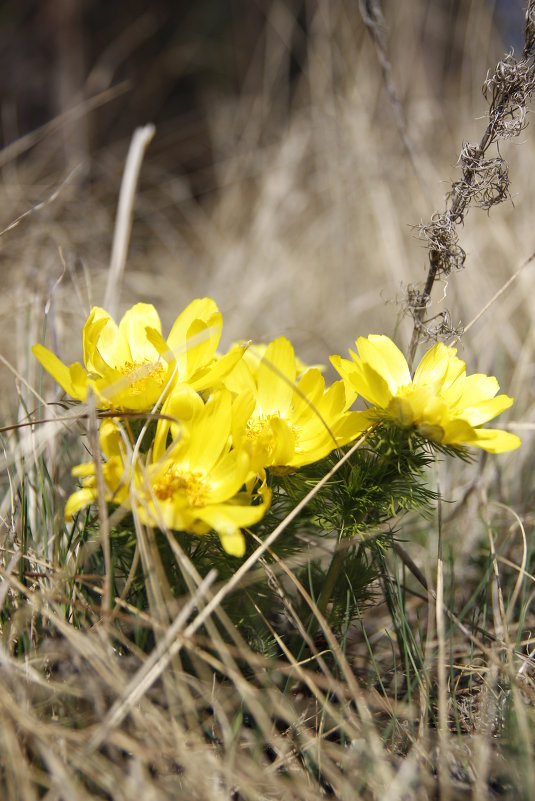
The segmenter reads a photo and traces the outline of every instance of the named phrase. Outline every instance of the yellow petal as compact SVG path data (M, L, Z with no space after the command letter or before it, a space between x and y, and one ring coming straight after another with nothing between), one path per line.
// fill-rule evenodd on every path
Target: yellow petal
M151 328L161 333L161 323L158 313L152 304L138 303L125 312L119 324L119 331L121 338L128 344L133 364L156 361L158 354L154 346L147 337L146 328Z
M230 440L232 416L231 397L229 391L221 390L208 401L199 415L192 422L189 428L190 437L187 450L187 458L189 469L205 473L210 471L221 455L226 446L230 446Z
M350 392L355 392L370 403L381 408L386 408L391 399L393 394L387 381L369 365L360 359L358 355L350 350L353 362L343 359L339 356L331 356L331 362L349 388Z
M245 435L247 424L256 407L256 400L254 394L249 390L245 390L237 396L232 405L232 438L234 447L238 446Z
M95 476L95 466L93 462L89 462L74 466L71 471L72 477L86 478Z
M253 373L244 357L235 364L230 372L226 374L223 380L223 385L237 396L246 390L256 395L256 383L253 377ZM254 371L256 375L257 364Z
M479 447L488 452L495 454L506 452L516 449L522 444L521 439L516 435L503 430L491 429L475 429L474 433L475 435L473 441L465 443L467 444Z
M462 419L455 419L450 421L449 421L444 425L443 442L445 444L459 445L468 444L476 437L475 429L466 421Z
M355 362L343 358L336 354L331 356L330 357L330 362L340 375L344 381L352 383L352 376L355 372ZM354 354L354 358L358 360L358 355ZM358 376L362 373L359 369Z
M71 494L66 503L64 513L65 518L67 521L72 520L75 514L83 508L96 502L98 493L96 488L86 488L84 487Z
M212 388L221 382L229 372L233 371L242 357L244 352L245 346L236 345L228 353L222 356L216 356L207 367L197 373L196 377L191 380L191 386L199 392Z
M464 383L466 378L466 367L465 362L458 358L455 354L455 348L448 347L448 351L452 351L449 356L448 367L445 375L443 379L443 392L453 393L452 395L457 391L459 387L464 387ZM458 387L454 387L457 383Z
M462 394L458 401L458 408L477 406L481 402L493 398L499 390L499 384L495 377L482 374L473 374L466 377L463 388Z
M152 453L153 462L157 463L164 458L168 447L168 437L170 432L173 442L173 450L174 458L178 458L177 450L188 435L187 423L203 412L204 404L201 397L186 384L176 386L162 407L162 415L166 416L158 421L155 434ZM174 418L174 422L166 418L168 417Z
M110 321L113 323L109 314L99 307L93 307L84 325L83 332L83 358L86 369L90 372L102 375L106 369L106 365L103 361L97 350L97 344L102 330L107 326Z
M458 414L473 426L477 426L487 422L500 414L506 409L510 407L513 403L513 398L506 395L500 395L496 397L481 401L474 407L465 409Z
M446 428L444 439L444 443L456 445L457 444L479 447L491 453L500 453L515 449L521 445L521 441L519 437L506 431L496 429L474 428L463 420L453 420Z
M88 379L87 373L81 365L77 362L70 365L69 370L72 390L70 394L72 397L84 401L87 399L88 386L92 384Z
M185 349L186 357L185 362L185 374L181 375L181 381L191 381L199 370L205 367L213 358L217 349L220 336L220 330L216 327L211 326L200 320L194 320L187 331ZM183 357L180 363L184 363Z
M44 368L69 395L77 400L85 401L87 394L87 376L80 363L75 363L68 367L50 350L40 344L37 344L32 347L33 354Z
M205 298L193 300L181 313L176 320L167 339L168 345L177 356L185 346L188 331L195 320L201 320L208 326L213 329L213 334L219 340L222 327L222 318L219 312L217 305L213 299L206 297Z
M420 386L416 385L413 389L405 395L401 395L392 401L389 410L395 403L399 404L399 415L403 424L408 425L414 422L419 425L423 423L429 423L442 425L452 416L448 417L448 405L440 396L432 393L424 386Z
M258 367L265 353L268 344L260 343L249 343L244 358L244 359L252 374L256 376Z
M242 505L224 504L209 506L196 510L196 515L218 533L223 548L233 556L243 556L245 549L245 542L240 529L257 523L264 515L268 506L268 500L266 496L266 502L260 505Z
M356 343L363 360L368 362L376 372L380 373L387 382L392 392L399 386L403 386L410 383L411 377L407 362L402 352L389 337L382 335L372 335L367 338L359 338Z
M325 381L318 368L309 368L300 379L293 397L293 411L292 420L297 425L303 418L309 417L323 397L325 389Z
M126 339L108 313L99 307L93 307L84 327L83 335L84 351L84 359L87 369L100 375L105 376L108 370L120 370L125 365L132 362L132 356Z
M199 394L186 384L179 384L171 392L162 408L162 413L182 422L190 421L194 416L200 414L204 407L203 401Z
M286 421L277 416L270 418L270 425L273 435L272 455L270 464L280 466L290 465L294 456L295 446L295 437Z
M103 419L100 427L99 438L101 449L105 456L109 459L113 457L121 457L124 450L121 439L120 433L120 429L116 421L108 417Z
M148 325L145 329L147 339L155 349L155 351L169 363L174 363L174 355L168 344L163 337L160 331Z
M318 461L336 448L338 444L336 438L333 433L325 428L314 430L310 426L304 431L300 432L298 441L293 455L291 461L286 463L290 467L298 467Z
M156 502L151 501L144 504L142 502L138 503L138 508L142 522L161 528L178 531L187 529L189 521L185 502L181 505L177 502L177 498L173 496L173 500Z
M451 408L456 407L462 408L463 402L462 397L467 379L465 367L459 371L457 366L457 375L453 380L449 381L449 371L447 371L444 382L440 388L440 393L441 395ZM456 360L456 362L460 362L460 360Z
M374 405L382 408L386 408L392 397L392 392L389 384L385 378L381 375L370 365L362 363L362 372L364 380L362 386L362 391L357 384L353 382L356 389L364 398ZM364 389L368 386L369 390Z
M246 549L244 536L240 530L234 529L227 530L218 532L219 539L224 550L230 555L239 558L243 557Z
M438 342L423 356L415 372L413 383L416 385L433 385L442 386L445 382L453 360L453 368L449 377L449 383L451 383L456 375L465 370L465 366L463 362L455 357L456 349L447 346L442 343Z
M106 496L107 500L112 503L129 505L130 481L130 472L122 457L114 456L102 465L102 470L104 479L109 491Z
M325 422L329 423L333 422L345 411L346 405L346 393L344 387L343 381L336 381L328 388L321 399L317 402L317 410Z
M248 455L244 450L239 451L233 450L220 459L217 464L210 473L209 479L210 487L210 491L208 500L209 504L221 503L230 499L237 494L244 484L248 475L250 460Z
M296 374L296 366L294 350L290 342L284 337L280 337L268 345L263 358L258 368L257 379L257 400L259 409L263 415L278 414L284 416L291 404L295 386Z
M369 412L352 411L346 413L337 423L333 428L333 433L336 438L338 446L342 446L358 438L372 425L374 421L370 420Z

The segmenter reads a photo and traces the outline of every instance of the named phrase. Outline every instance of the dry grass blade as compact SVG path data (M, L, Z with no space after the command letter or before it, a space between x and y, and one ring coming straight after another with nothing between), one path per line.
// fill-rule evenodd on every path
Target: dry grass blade
M120 293L120 285L126 262L132 225L134 202L137 184L145 151L155 134L155 126L147 125L142 128L137 129L134 133L128 153L120 191L112 251L104 300L104 306L113 317Z
M125 689L123 696L110 710L105 719L94 733L89 741L87 746L89 751L98 749L114 727L119 725L124 718L162 673L182 644L179 637L190 614L204 601L205 596L216 577L215 570L207 575L165 633L164 637ZM188 636L186 629L182 636Z

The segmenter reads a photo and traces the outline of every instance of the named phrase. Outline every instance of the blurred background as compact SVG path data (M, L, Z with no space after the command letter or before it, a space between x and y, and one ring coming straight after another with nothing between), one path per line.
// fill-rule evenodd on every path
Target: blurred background
M519 0L417 0L381 3L384 16L374 38L368 29L366 0L127 0L36 0L18 4L9 0L0 5L0 186L2 354L32 383L38 378L28 346L43 338L65 360L81 358L81 329L91 305L103 303L121 177L132 135L136 127L153 122L157 130L141 167L127 264L118 301L120 311L141 299L158 306L165 333L178 313L194 296L213 295L224 314L224 348L237 338L265 340L285 333L305 360L326 363L331 352L345 352L357 336L379 331L395 336L401 347L407 347L412 325L404 310L407 288L425 281L428 255L415 227L444 207L462 144L479 141L487 123L481 83L506 51L522 49L524 4ZM433 312L449 310L453 327L467 323L534 250L533 217L535 134L529 125L518 139L504 143L501 155L510 162L511 198L489 213L471 209L459 237L467 254L466 269L435 289ZM471 370L492 371L524 398L519 414L531 409L534 268L530 266L460 343ZM2 397L15 397L16 378L2 367Z

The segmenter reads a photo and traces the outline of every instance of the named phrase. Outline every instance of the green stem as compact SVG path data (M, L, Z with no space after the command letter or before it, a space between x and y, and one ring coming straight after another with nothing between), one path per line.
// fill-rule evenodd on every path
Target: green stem
M317 602L317 607L321 614L325 615L326 609L342 570L345 562L345 558L351 544L351 538L341 540L331 560L319 598Z

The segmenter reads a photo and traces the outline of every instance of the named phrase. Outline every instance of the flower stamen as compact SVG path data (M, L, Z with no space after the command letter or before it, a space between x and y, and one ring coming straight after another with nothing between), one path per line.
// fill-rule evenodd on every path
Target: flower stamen
M156 496L160 501L164 501L175 499L180 493L184 494L187 498L189 505L195 507L200 507L205 505L208 489L201 473L197 471L184 470L179 466L174 464L170 466L162 477L154 483L153 489Z

